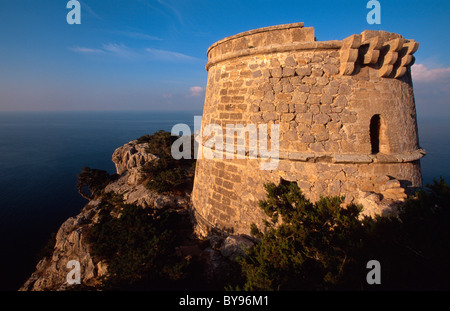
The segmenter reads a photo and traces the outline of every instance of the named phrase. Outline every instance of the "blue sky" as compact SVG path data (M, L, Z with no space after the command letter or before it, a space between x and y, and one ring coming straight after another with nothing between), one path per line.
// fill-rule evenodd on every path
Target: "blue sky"
M205 66L207 60L206 51L211 44L227 36L256 28L295 22L305 22L305 26L314 27L317 41L341 39L368 29L396 32L420 43L413 72L418 112L424 114L450 116L450 44L449 40L450 18L450 1L381 0L381 25L370 25L366 22L367 0L316 1L220 0L102 0L81 0L81 25L67 25L67 0L0 0L0 111L11 110L27 111L32 110L202 110L207 77Z

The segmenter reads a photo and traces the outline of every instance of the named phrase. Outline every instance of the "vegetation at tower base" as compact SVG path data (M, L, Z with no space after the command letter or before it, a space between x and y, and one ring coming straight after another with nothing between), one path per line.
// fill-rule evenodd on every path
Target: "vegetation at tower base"
M181 243L182 236L173 230L183 224L176 214L166 209L144 209L136 205L124 204L120 196L111 193L104 196L100 206L101 210L98 223L93 226L88 234L91 247L91 254L99 260L106 260L108 267L108 273L103 283L103 289L124 289L128 290L137 289L171 289L176 282L182 280L186 275L189 261L182 257L176 255L174 248Z
M408 199L400 209L397 217L378 216L374 218L360 216L361 207L352 204L342 208L340 197L326 197L313 204L306 200L296 183L266 184L267 199L260 202L260 206L270 218L262 231L252 224L252 234L261 241L255 247L248 250L246 256L239 259L242 273L242 281L234 288L248 290L433 290L450 289L450 269L448 265L450 258L450 188L442 178L418 192L416 197ZM375 259L381 263L381 285L368 285L365 277L369 271L366 267L367 261Z
M148 143L148 151L155 155L159 158L158 161L149 161L141 168L141 172L145 185L149 190L153 190L159 193L164 193L170 191L175 191L185 189L191 182L186 181L192 179L195 168L195 161L193 156L191 159L185 159L175 160L171 153L171 146L178 137L172 136L170 132L166 132L161 130L151 135L145 135L137 139L137 144ZM194 146L193 142L190 146ZM192 155L193 150L191 150Z
M355 254L361 246L361 242L364 234L363 224L358 218L361 207L352 204L345 208L341 208L341 199L337 197L330 197L324 198L313 204L305 198L296 183L282 183L277 186L272 183L265 185L267 200L260 202L260 206L270 218L271 222L267 221L263 234L256 226L252 224L252 234L262 241L247 253L249 254L240 260L241 266L246 279L243 288L249 290L324 290L333 288L342 280L347 268L355 258Z

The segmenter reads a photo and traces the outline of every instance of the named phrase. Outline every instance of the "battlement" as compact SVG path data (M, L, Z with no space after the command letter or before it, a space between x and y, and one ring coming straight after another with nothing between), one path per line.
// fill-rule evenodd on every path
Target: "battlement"
M313 27L304 28L304 23L294 23L257 29L241 33L221 40L213 44L207 51L209 61L206 66L207 70L212 66L217 63L245 56L271 53L295 51L339 50L341 65L339 72L343 75L350 75L354 73L359 58L359 66L371 66L379 69L380 77L393 77L398 78L404 75L408 67L414 64L413 54L417 51L419 44L413 40L408 40L397 34L384 31L367 30L358 35L353 35L341 41L337 40L327 41L316 41Z

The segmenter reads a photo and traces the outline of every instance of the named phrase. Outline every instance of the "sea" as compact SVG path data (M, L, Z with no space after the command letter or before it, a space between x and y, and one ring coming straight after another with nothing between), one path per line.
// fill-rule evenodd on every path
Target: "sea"
M175 112L126 111L107 112L0 112L0 291L16 291L34 271L39 252L48 241L52 232L56 232L62 223L68 218L76 215L87 202L78 193L76 187L77 175L83 166L105 170L115 174L115 166L111 159L113 151L122 145L143 135L153 133L159 130L171 131L172 127L179 123L187 124L192 130L194 125L194 116L202 116L202 111ZM418 119L420 146L428 151L421 163L424 183L430 183L441 176L450 182L450 123L448 118L432 117L423 117Z

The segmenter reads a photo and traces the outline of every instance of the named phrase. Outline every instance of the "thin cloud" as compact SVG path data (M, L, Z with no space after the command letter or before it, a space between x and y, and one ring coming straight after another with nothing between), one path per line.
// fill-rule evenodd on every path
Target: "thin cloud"
M137 49L130 48L123 44L109 43L103 45L101 49L96 48L82 47L70 47L69 50L78 53L87 55L92 54L103 54L122 58L131 60L154 61L181 62L187 62L198 61L201 59L177 52L167 50L155 49L153 48Z
M421 64L417 64L413 65L411 70L412 70L413 81L416 82L439 82L443 80L450 80L450 68L442 68L428 69L425 65Z
M110 44L104 44L101 49L96 48L82 47L79 46L75 47L68 47L69 50L80 54L89 55L99 54L108 55L114 56L127 59L133 59L138 58L139 54L126 46L122 44L108 43Z
M190 61L197 60L199 59L191 56L176 52L165 50L149 48L145 48L146 51L152 58L160 60L173 61Z
M138 57L139 57L139 53L133 50L122 44L108 43L110 44L107 44L103 45L103 50L109 53L122 58L130 59L134 59Z
M194 87L190 87L190 95L187 96L189 97L199 97L203 95L205 91L205 88L198 86L192 86Z
M85 11L89 13L88 14L99 20L103 21L103 19L88 5L85 2L81 1L80 2L82 10L87 10Z
M418 115L431 116L448 116L450 112L449 100L450 96L450 68L436 68L430 69L422 64L416 64L411 67L414 85L414 92L418 114Z
M144 0L138 0L138 2L140 2L149 7L154 11L158 12L158 15L163 15L167 17L169 17L169 13L168 15L164 10L162 10L156 6L150 1Z
M177 18L180 23L181 24L183 25L184 23L183 18L181 14L176 8L171 5L166 2L168 1L157 0L158 3L164 6L170 10Z
M84 54L100 54L105 53L105 51L100 49L95 49L83 47L72 47L68 49L70 50L77 53Z

